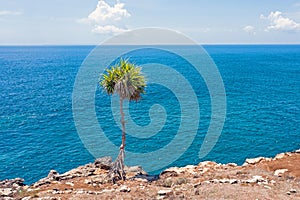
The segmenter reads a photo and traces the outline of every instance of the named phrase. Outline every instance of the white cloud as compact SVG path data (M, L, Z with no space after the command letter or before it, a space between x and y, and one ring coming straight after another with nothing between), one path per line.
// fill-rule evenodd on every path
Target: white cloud
M254 34L255 35L256 34L255 29L256 28L250 25L248 25L244 27L243 30L248 33Z
M113 25L108 25L104 26L95 26L95 28L91 31L95 33L105 34L116 33L114 34L121 33L128 31L128 29L125 29L117 27Z
M0 11L0 16L15 15L21 15L22 13L23 12L13 11L4 10Z
M89 15L87 19L90 21L98 23L102 23L110 20L114 21L118 21L122 19L124 17L130 17L130 13L124 8L125 4L119 2L113 6L108 5L104 0L100 0L95 10Z
M81 19L80 22L88 23L94 25L95 28L91 32L98 33L114 33L112 34L123 32L127 30L119 27L119 26L124 18L128 18L132 15L125 9L125 4L118 1L115 5L111 6L103 0L99 0L96 9L87 16L89 17Z
M261 19L266 19L270 21L270 25L266 28L266 31L273 30L291 31L300 31L300 24L298 23L297 23L291 19L282 16L282 12L278 11L274 12L272 12L266 17L263 15L260 16Z

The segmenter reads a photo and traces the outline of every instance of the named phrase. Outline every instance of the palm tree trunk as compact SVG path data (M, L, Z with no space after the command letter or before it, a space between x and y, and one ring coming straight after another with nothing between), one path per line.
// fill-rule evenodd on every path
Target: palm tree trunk
M114 183L118 180L124 180L126 179L126 175L124 170L124 166L125 148L125 141L126 137L125 126L125 119L123 111L123 100L124 100L121 96L120 99L120 111L121 115L122 133L122 143L120 147L120 151L118 156L114 163L113 164L112 168L110 169L109 176L110 176L113 183Z
M116 162L119 162L119 170L118 172L119 178L125 181L126 177L126 175L124 170L124 166L125 148L125 142L126 138L125 125L125 118L123 110L123 100L124 100L121 96L120 98L120 111L121 115L122 133L122 143L120 147L120 152Z
M123 109L123 99L124 98L120 97L120 112L121 116L122 132L122 143L120 149L123 149L124 151L125 147L126 134L125 129L125 119Z

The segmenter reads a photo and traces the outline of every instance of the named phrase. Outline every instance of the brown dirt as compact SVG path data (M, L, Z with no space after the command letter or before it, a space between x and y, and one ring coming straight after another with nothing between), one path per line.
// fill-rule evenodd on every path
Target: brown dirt
M53 181L51 184L40 186L37 191L24 192L14 197L18 199L29 196L33 199L60 199L64 200L71 199L77 200L84 199L86 200L91 199L158 199L230 199L285 199L300 200L300 153L286 153L280 158L268 159L264 159L257 163L241 166L237 166L229 164L225 165L209 162L200 163L196 166L191 166L183 168L170 169L161 174L160 178L156 181L150 182L144 179L129 179L125 181L120 181L115 184L108 183L102 184L88 184L86 180L93 180L94 176L73 178L73 179L61 181ZM287 172L279 176L275 176L274 172L279 169L287 169ZM107 170L97 170L95 176L100 174L107 173ZM131 189L126 192L119 190L123 185ZM165 194L157 194L161 190L167 190ZM256 177L258 181L250 181ZM227 180L227 182L222 183L222 180ZM237 181L235 184L233 180Z

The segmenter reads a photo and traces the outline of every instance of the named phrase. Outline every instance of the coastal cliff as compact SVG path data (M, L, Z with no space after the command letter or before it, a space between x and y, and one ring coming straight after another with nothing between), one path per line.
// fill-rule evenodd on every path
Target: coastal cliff
M208 161L202 162L197 165L190 165L181 168L173 167L165 170L158 176L149 176L140 166L126 167L127 181L118 181L115 185L108 181L107 173L112 165L112 161L110 157L99 158L95 162L77 168L60 175L55 169L50 171L48 176L29 186L24 184L24 180L19 178L0 181L0 200L20 199L24 200L35 199L45 200L84 199L300 199L300 150L297 151L279 154L273 158L266 158L262 157L250 159L246 159L245 163L241 167L234 163L220 164Z

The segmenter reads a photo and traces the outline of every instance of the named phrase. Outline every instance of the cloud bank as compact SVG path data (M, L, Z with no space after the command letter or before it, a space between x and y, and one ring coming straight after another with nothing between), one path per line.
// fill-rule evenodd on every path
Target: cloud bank
M17 11L13 11L4 10L0 11L0 16L15 15L21 15L22 13Z
M117 33L121 33L127 31L128 31L128 30L116 27L117 26L111 25L108 25L104 26L98 26L94 27L94 30L93 28L92 32L97 33L104 34Z
M131 15L125 8L125 4L118 1L115 5L111 6L103 0L99 0L96 9L87 16L89 17L80 20L80 22L88 23L93 25L93 27L92 32L96 33L107 34L115 34L123 32L129 30L123 26L125 25L123 23L122 25L122 20L131 16Z
M282 12L278 11L274 12L272 12L266 17L263 15L260 16L261 19L266 19L270 21L270 25L266 28L266 31L274 30L289 31L300 31L300 24L298 23L297 23L291 19L282 16Z

